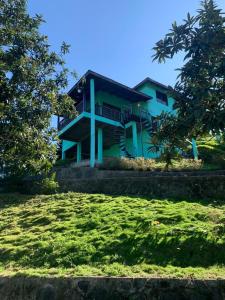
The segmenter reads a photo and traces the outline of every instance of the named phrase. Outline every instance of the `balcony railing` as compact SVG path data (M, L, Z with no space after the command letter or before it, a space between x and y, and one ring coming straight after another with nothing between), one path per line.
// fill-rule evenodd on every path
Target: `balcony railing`
M96 104L95 107L95 114L106 118L109 119L120 122L123 121L129 121L129 116L132 117L131 119L137 122L140 122L144 120L142 119L151 119L151 116L149 112L141 109L139 113L133 113L126 110L126 111L122 112L118 110L105 105L100 105ZM80 101L76 106L76 111L80 113L81 113L85 111L90 112L89 106L89 102ZM58 129L60 130L70 123L73 119L65 118L59 122L59 127Z
M59 121L58 126L58 130L60 131L61 130L73 120L73 119L68 118L64 117L63 119Z
M61 120L60 121L58 125L58 130L61 130L73 120L75 118L69 118L65 117ZM80 102L76 105L75 106L76 110L79 114L85 111L87 111L87 106L85 102L83 101Z
M122 119L122 113L118 110L114 109L104 105L96 105L95 107L95 111L96 115L98 115L112 120L120 122Z

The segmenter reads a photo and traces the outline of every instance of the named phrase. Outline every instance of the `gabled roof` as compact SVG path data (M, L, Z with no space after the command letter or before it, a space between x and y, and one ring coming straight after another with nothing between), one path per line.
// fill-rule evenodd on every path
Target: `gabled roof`
M169 86L167 86L154 80L149 77L146 77L145 79L136 85L133 89L137 90L138 88L146 83L149 83L157 86L163 89L168 90L169 88Z
M129 101L133 102L146 101L151 99L152 97L127 86L95 72L91 70L88 70L81 78L71 89L68 93L70 96L75 98L79 96L77 90L80 86L83 80L87 81L86 82L86 83L90 81L90 79L95 79L95 87L96 91L100 90L105 91L126 99ZM86 85L86 92L88 95L89 91L88 85Z

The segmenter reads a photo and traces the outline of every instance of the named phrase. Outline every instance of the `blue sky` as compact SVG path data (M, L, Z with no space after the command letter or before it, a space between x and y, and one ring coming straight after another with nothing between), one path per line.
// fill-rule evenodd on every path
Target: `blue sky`
M153 63L151 57L152 53L152 48L158 40L162 38L168 31L174 19L180 23L189 11L193 15L200 6L200 0L63 0L28 0L29 12L33 15L36 13L41 13L47 22L41 26L41 31L49 36L49 43L54 50L59 50L62 40L71 45L71 52L66 58L68 68L77 72L79 76L83 75L89 68L95 71L127 85L132 87L133 86L148 76L165 84L174 85L177 73L174 70L182 64L182 59L180 55L172 61L168 61L164 64ZM225 11L225 0L216 0L217 4ZM70 80L70 87L75 83Z

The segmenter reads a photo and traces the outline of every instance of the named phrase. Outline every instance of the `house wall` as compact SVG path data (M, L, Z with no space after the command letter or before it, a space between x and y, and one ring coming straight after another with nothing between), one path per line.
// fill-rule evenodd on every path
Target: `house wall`
M100 91L96 93L96 103L102 106L103 102L114 106L120 108L122 108L124 106L130 106L130 102L120 97L118 97L109 93L101 91Z
M164 91L162 88L154 86L155 85L148 83L146 83L141 86L140 86L138 90L141 92L146 94L152 97L152 99L146 102L146 108L148 111L152 116L156 116L160 115L163 111L166 112L176 112L173 110L173 106L175 101L172 97L168 97L168 106L161 103L157 101L156 96L156 90L160 91L165 93L165 89Z

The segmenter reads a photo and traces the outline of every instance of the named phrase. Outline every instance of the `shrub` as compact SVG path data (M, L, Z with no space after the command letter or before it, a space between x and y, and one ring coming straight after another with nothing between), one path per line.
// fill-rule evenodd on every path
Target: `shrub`
M54 166L57 167L63 166L67 166L71 164L73 161L74 163L74 159L66 159L64 160L61 159L57 160Z
M29 177L25 178L16 178L18 177L8 178L0 181L1 186L1 190L4 192L17 192L25 194L53 194L57 192L59 186L57 181L56 180L56 175L55 173L51 173L50 175L44 177L38 176Z
M164 161L157 159L135 158L136 159L122 158L116 158L112 157L104 160L103 165L102 163L99 167L100 169L117 170L127 170L148 171L158 171L165 170L166 168L166 164ZM172 165L170 166L170 170L197 170L201 168L202 166L202 161L200 160L186 159L178 159L176 160L172 160Z
M200 141L198 146L199 154L200 158L205 162L203 163L212 164L220 168L225 168L225 144L214 139L211 139L207 138Z
M53 194L57 192L59 186L57 181L56 180L56 174L54 173L52 173L48 176L50 177L38 178L32 178L26 181L25 184L25 190L24 188L25 193L32 194Z

